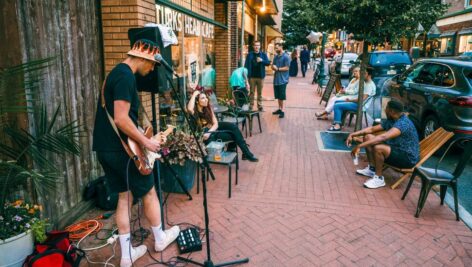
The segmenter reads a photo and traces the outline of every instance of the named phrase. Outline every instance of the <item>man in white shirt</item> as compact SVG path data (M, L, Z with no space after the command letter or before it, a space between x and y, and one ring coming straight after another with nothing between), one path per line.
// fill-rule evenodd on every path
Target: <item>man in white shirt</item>
M358 107L358 98L349 98L344 100L344 102L339 102L334 105L334 118L333 125L327 131L340 131L341 129L342 116L345 111L356 111ZM365 75L364 92L363 97L364 101L370 96L374 96L376 92L376 88L375 84L372 79L373 68L367 68Z

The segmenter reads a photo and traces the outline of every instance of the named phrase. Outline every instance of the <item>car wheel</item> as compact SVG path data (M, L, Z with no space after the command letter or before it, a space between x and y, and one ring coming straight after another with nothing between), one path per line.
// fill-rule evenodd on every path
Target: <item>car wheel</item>
M423 124L423 138L427 137L428 136L434 132L434 131L440 127L437 117L433 115L429 115L424 119Z

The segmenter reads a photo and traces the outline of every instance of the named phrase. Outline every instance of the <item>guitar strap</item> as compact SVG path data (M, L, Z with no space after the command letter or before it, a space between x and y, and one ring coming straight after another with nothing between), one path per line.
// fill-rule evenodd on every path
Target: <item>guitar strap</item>
M112 127L117 134L126 152L129 156L131 158L136 161L137 159L138 161L137 157L132 151L127 143L122 139L117 127L115 123L114 124L114 120L108 111L106 107L105 94L104 95L106 82L107 77L106 77L103 83L101 91L101 105L102 107L105 111Z

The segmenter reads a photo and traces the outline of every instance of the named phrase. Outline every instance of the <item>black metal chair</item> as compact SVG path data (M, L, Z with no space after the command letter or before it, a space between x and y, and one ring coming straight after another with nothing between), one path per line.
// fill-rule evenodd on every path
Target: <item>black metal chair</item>
M457 181L459 176L461 175L472 155L472 139L467 139L465 149L455 169L452 173L444 170L438 170L439 165L453 144L460 140L462 141L465 139L457 139L449 145L448 149L444 153L434 169L423 167L419 167L414 170L406 189L401 199L404 200L410 189L415 177L420 176L422 184L415 217L419 217L421 211L425 204L429 192L435 184L440 186L440 193L441 205L444 205L444 199L446 194L447 186L451 187L453 192L456 220L459 221L458 201L457 190Z
M262 133L262 131L260 119L260 115L259 111L251 110L249 110L249 101L247 96L245 92L240 90L232 90L232 95L238 109L238 113L242 115L246 116L249 121L249 135L252 136L253 117L257 117L260 132ZM246 136L247 138L247 134L246 132Z

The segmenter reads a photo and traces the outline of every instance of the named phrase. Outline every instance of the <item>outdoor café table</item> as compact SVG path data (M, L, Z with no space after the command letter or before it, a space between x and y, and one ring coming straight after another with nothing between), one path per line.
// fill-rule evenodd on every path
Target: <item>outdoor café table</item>
M232 169L231 165L235 163L235 171L236 179L235 183L237 186L238 182L238 175L239 163L238 154L235 152L222 151L224 152L221 152L221 160L216 160L212 157L207 157L207 160L209 164L213 164L224 165L228 166L229 171L228 172L229 181L228 186L228 197L231 198L231 194L232 174ZM199 163L197 170L197 194L199 193L200 171L200 165ZM207 171L206 176L206 177L208 181L209 176Z
M213 110L214 112L216 117L221 119L222 113L226 112L227 110L228 112L228 108L227 106L217 105L213 105Z

